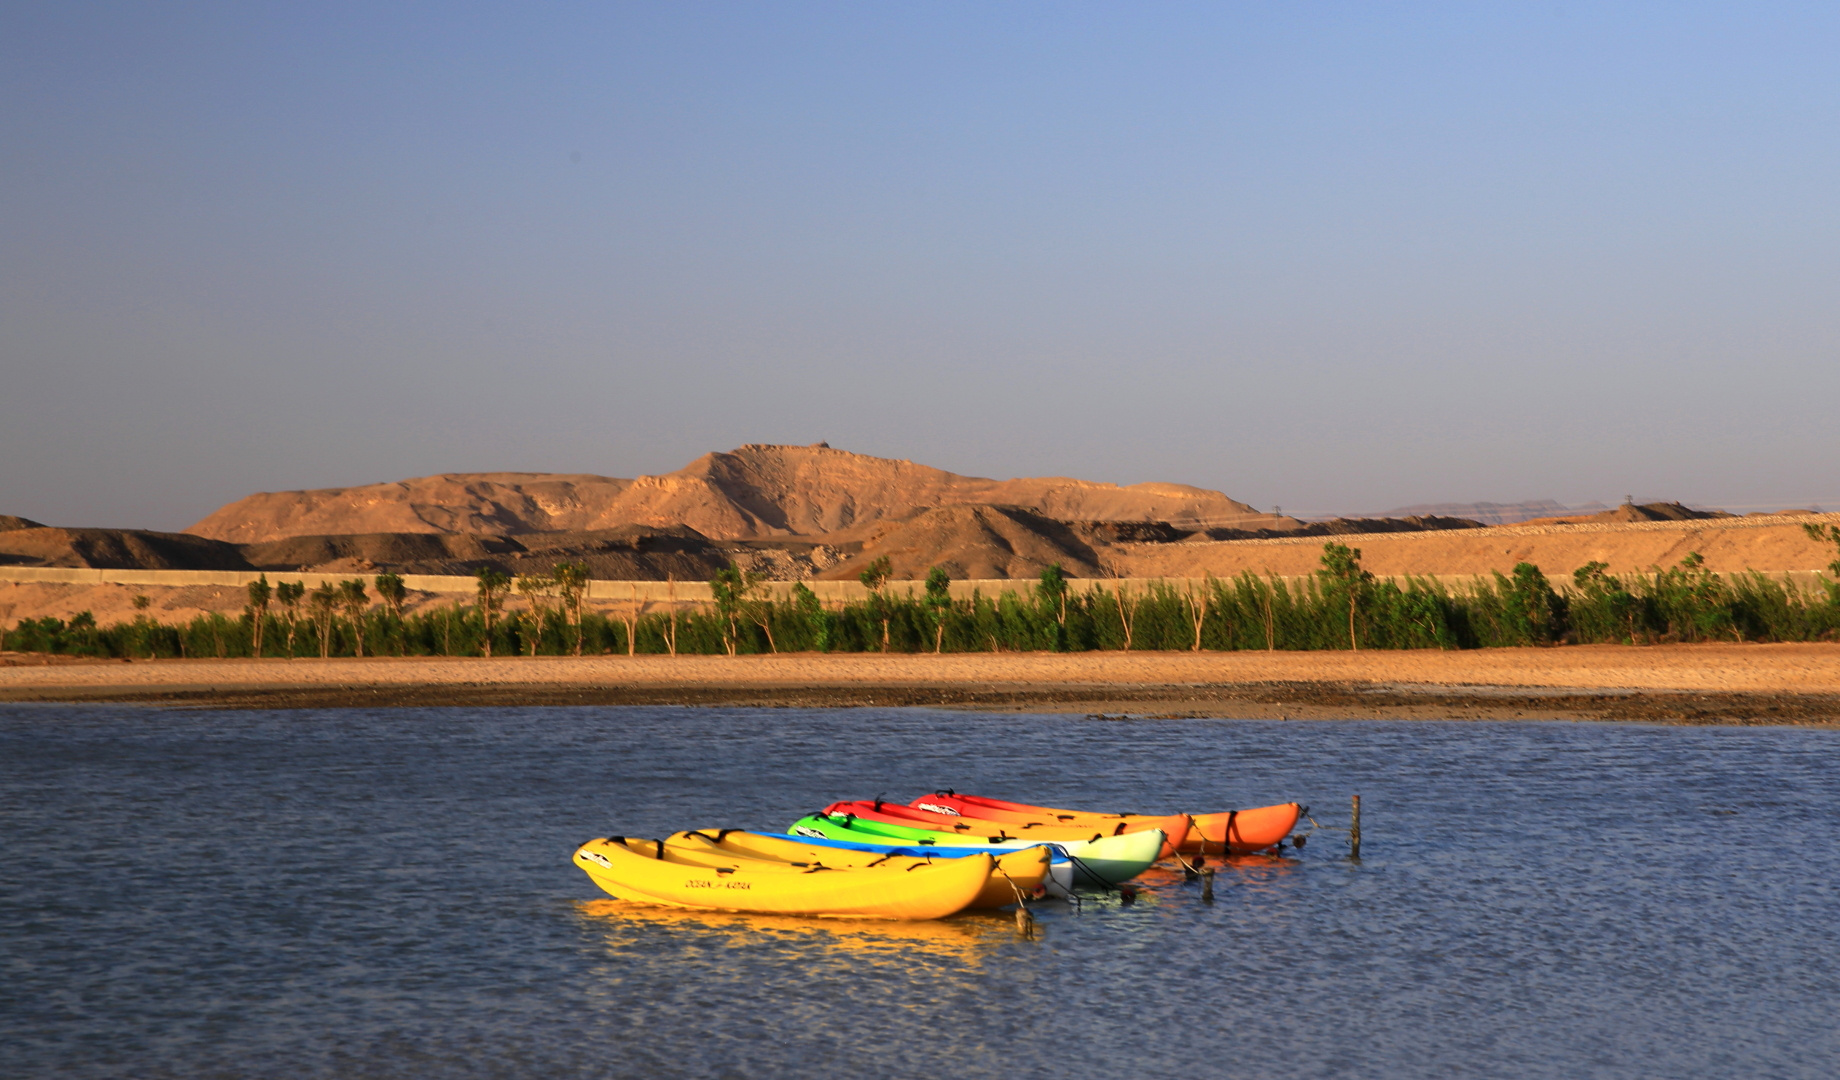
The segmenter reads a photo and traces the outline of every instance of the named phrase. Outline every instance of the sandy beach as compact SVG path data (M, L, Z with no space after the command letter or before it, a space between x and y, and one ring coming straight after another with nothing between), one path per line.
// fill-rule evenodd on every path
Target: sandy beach
M812 706L919 705L982 709L1168 716L1599 719L1707 723L1840 724L1840 644L1705 645L1639 647L1597 646L1462 651L849 655L448 658L95 661L0 655L0 701L120 701L228 708L436 705L621 704Z

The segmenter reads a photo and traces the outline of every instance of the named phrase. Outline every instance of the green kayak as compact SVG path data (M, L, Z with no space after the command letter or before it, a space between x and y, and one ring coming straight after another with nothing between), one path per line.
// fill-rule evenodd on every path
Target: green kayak
M858 819L851 815L812 814L798 820L788 829L788 835L876 843L963 848L974 847L995 852L1037 846L1042 841L1013 838L986 838ZM1156 861L1166 838L1161 830L1150 830L1082 841L1054 842L1050 845L1069 855L1076 869L1075 885L1092 888L1105 888L1136 877Z

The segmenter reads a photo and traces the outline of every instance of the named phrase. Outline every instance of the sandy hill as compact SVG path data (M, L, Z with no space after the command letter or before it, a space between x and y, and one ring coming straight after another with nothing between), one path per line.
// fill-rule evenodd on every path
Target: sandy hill
M906 520L936 507L991 504L1024 507L1053 519L1161 521L1189 530L1214 526L1283 529L1299 527L1296 520L1262 513L1219 492L1177 484L1147 483L1125 486L1063 478L995 480L960 475L906 461L853 454L820 444L812 446L747 445L731 452L707 454L676 472L630 480L588 475L510 473L452 474L361 487L257 494L226 505L186 531L199 536L236 543L260 543L296 536L354 533L460 533L496 535L684 525L714 540L810 537L852 532L885 520Z
M0 532L4 532L44 527L41 523L17 516L0 514Z
M1094 549L1092 529L1047 517L1021 507L994 505L943 506L881 530L864 543L859 555L819 577L851 580L873 559L888 557L894 579L924 578L933 566L942 567L953 579L1033 578L1049 565L1059 563L1070 576L1089 577L1100 574L1100 558Z

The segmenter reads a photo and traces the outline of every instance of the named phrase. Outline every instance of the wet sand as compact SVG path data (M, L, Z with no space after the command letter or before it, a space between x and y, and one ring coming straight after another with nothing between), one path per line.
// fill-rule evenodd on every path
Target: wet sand
M112 701L215 708L572 704L747 705L771 707L922 706L1128 716L1629 720L1683 723L1774 723L1840 725L1840 644L1601 646L1453 651L1024 654L699 656L237 660L86 661L13 655L0 656L0 701Z

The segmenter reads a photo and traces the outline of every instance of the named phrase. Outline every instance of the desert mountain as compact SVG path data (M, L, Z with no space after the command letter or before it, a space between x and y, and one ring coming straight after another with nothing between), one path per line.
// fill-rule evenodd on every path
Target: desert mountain
M18 516L0 514L0 532L4 532L45 527L40 523Z
M848 534L879 522L907 520L937 507L981 505L1020 506L1052 519L1162 521L1186 530L1220 527L1284 530L1300 526L1294 519L1261 513L1218 492L1177 484L1147 483L1125 486L1063 478L996 480L964 476L906 461L855 454L826 446L749 445L727 453L709 453L676 472L628 480L591 475L516 473L450 474L361 487L257 494L226 505L186 531L194 535L246 545L299 536L351 533L458 533L492 535L684 526L719 541Z

